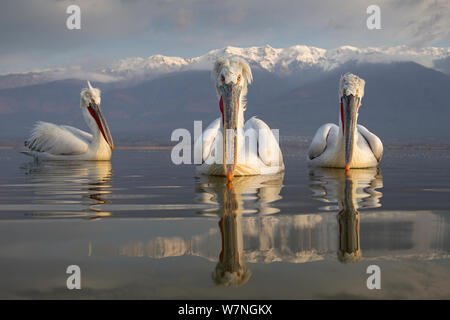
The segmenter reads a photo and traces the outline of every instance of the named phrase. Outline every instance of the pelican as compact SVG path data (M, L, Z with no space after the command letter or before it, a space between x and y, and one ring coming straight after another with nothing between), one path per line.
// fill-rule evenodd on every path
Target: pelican
M340 103L340 117L339 126L334 124L328 123L320 127L316 133L309 148L307 160L311 166L320 167L324 167L345 168L347 172L351 168L363 168L376 167L382 158L383 150L383 146L381 140L362 125L357 125L358 112L364 92L365 81L354 74L346 73L340 80L340 87L339 91Z
M112 136L100 109L101 93L99 89L92 87L88 80L88 88L81 90L81 109L85 120L88 126L91 130L92 134L70 126L64 125L58 125L41 121L37 122L32 131L29 139L25 141L25 146L29 149L22 153L41 160L110 160L112 151L114 147Z
M244 123L244 112L246 108L246 101L247 87L252 81L252 75L250 67L247 62L240 58L220 58L216 61L213 71L213 75L219 100L219 104L222 115L211 123L194 145L196 155L201 155L202 163L196 169L198 174L226 176L229 182L235 176L275 174L284 170L283 158L277 140L267 124L261 120L253 117Z

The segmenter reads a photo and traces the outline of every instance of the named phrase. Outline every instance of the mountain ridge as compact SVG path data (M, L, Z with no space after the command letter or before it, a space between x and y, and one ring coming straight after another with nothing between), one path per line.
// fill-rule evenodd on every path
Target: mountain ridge
M157 54L146 57L136 57L120 59L107 66L103 66L96 69L73 66L60 67L19 73L12 73L0 75L0 88L7 88L23 86L71 78L103 82L112 82L129 81L136 83L140 81L153 79L166 74L174 72L198 70L211 70L214 61L219 57L237 56L246 59L252 67L274 73L280 76L287 76L312 69L323 72L331 71L351 61L359 63L383 63L413 61L426 67L449 73L450 48L426 47L418 49L406 46L384 47L373 47L359 48L347 45L332 49L324 49L312 46L296 45L284 48L274 48L269 45L264 46L242 47L228 47L212 50L200 56L190 58L174 57Z
M271 127L280 129L280 136L312 137L319 126L327 122L338 123L338 84L340 75L346 72L353 72L366 80L366 94L363 100L358 121L376 134L385 142L396 140L409 143L417 141L447 143L450 132L450 127L446 124L450 118L450 90L450 76L412 62L403 62L387 64L363 64L352 61L334 70L321 73L314 73L314 77L282 76L260 69L254 69L254 81L248 91L248 107L244 117L258 116ZM129 87L119 88L110 83L94 83L102 92L102 110L117 142L163 141L167 144L174 129L185 128L192 132L194 120L203 120L203 128L220 115L216 91L209 71L197 70L170 73L155 79L144 81ZM75 126L83 130L87 129L79 109L80 89L87 85L82 80L60 80L49 83L18 88L0 90L0 138L19 137L26 138L34 122L40 120Z

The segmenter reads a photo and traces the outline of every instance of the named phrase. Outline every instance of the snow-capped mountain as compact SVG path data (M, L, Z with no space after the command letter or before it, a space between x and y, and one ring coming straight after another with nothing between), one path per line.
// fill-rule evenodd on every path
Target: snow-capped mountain
M122 59L113 63L109 66L96 69L85 69L81 66L59 67L54 69L36 70L19 74L7 74L0 77L0 88L10 88L26 85L42 83L54 80L73 79L85 80L87 76L94 81L105 82L150 80L165 74L182 71L199 70L209 70L218 57L238 56L246 59L253 67L275 73L282 76L314 68L319 71L329 71L339 67L348 62L353 61L364 63L383 63L409 61L415 62L429 68L433 68L445 72L450 70L447 66L450 55L450 48L429 47L416 49L405 46L389 47L378 47L358 48L350 46L343 46L329 50L310 46L298 45L286 48L274 48L267 45L260 47L250 47L246 48L230 47L213 50L201 56L192 58L172 57L160 55L153 55L146 58L138 57Z
M255 79L249 91L247 117L255 115L269 123L271 127L282 129L282 136L311 137L320 125L326 122L336 121L339 112L336 106L339 76L348 71L357 74L366 80L366 94L364 98L364 110L358 120L379 134L384 141L419 141L423 143L448 143L450 128L446 122L450 115L448 104L450 100L450 48L425 48L420 50L403 47L361 49L350 47L342 47L331 50L302 46L279 49L264 47L236 48L230 47L212 51L202 56L188 59L157 56L124 59L98 70L66 67L40 73L0 76L0 138L22 136L24 132L28 132L37 119L80 127L85 125L79 110L79 93L87 78L102 90L102 100L108 122L115 135L125 140L140 141L151 139L166 143L174 128L190 128L195 120L203 120L205 125L218 117L218 102L210 72L216 57L233 55L245 57L252 65Z
M310 46L300 45L279 49L267 45L262 47L250 47L246 48L230 47L213 50L201 56L192 58L169 57L160 55L154 55L147 58L130 58L121 60L111 67L100 70L101 73L118 78L131 78L137 76L147 75L153 77L166 73L190 70L209 70L218 57L238 56L246 59L252 66L282 75L300 71L307 68L316 67L324 71L332 70L350 61L355 61L365 63L383 63L403 61L412 61L430 68L435 67L435 61L442 60L450 57L450 48L441 48L431 47L419 49L414 49L404 46L379 48L375 47L363 48L362 49L350 46L344 46L334 49L328 50Z

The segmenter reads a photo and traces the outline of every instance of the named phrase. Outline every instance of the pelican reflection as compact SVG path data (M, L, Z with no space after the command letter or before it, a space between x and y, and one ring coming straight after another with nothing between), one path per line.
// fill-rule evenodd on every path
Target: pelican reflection
M56 162L40 162L34 161L24 165L25 174L31 177L31 183L37 204L56 205L63 208L61 211L55 214L55 210L50 210L53 217L56 215L62 216L69 215L87 215L90 219L94 219L111 215L111 212L106 212L101 209L101 205L109 202L106 196L111 193L112 168L110 161L82 161Z
M233 178L232 188L236 193L237 213L241 214L254 213L267 215L279 212L280 210L274 206L274 203L282 198L280 194L283 184L284 172L274 175L241 176ZM215 176L202 176L197 177L196 191L197 201L202 203L219 205L219 209L215 208L207 209L200 212L206 214L214 213L220 216L223 210L222 208L224 201L224 193L227 188L227 181L223 180L223 177Z
M269 214L275 213L280 210L274 207L272 203L282 198L279 194L282 188L283 174L267 176L235 177L232 182L227 183L227 178L211 176L201 176L197 187L197 191L200 201L208 203L216 203L219 207L215 212L220 218L218 224L221 236L221 248L218 261L212 275L213 280L216 285L231 286L239 286L245 284L251 276L251 272L245 264L244 255L243 233L241 224L242 214L252 212L252 213Z
M337 215L339 234L337 254L339 261L343 263L351 263L358 262L362 257L362 251L360 245L360 213L357 209L364 208L375 208L381 206L380 200L383 194L375 189L382 188L383 183L379 168L373 168L352 170L346 174L344 170L340 169L324 168L317 168L310 171L310 188L314 193L313 197L328 204L323 209L332 211L335 207L328 205L331 203L337 203L339 211Z

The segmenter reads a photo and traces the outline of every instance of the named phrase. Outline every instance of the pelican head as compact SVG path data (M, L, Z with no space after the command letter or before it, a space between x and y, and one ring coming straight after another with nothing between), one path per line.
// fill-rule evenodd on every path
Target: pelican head
M215 64L213 72L213 77L215 81L217 91L220 101L220 109L222 114L223 132L223 161L225 173L229 182L233 178L238 147L237 144L237 130L243 127L243 113L246 103L247 85L252 82L252 74L249 64L241 58L219 58Z
M350 168L350 165L352 160L356 129L358 110L361 104L361 100L364 95L364 91L365 81L354 74L347 73L340 78L339 95L341 106L341 110L340 114L341 120L342 130L345 140L344 144L345 152L345 168L347 172Z
M108 126L103 116L100 108L101 100L101 91L97 88L92 87L89 81L87 81L88 87L83 89L81 92L81 102L80 104L84 114L86 114L85 118L88 125L92 128L98 128L102 135L105 140L113 151L114 147L113 140ZM84 111L87 110L87 113Z

